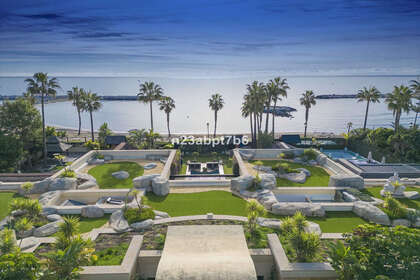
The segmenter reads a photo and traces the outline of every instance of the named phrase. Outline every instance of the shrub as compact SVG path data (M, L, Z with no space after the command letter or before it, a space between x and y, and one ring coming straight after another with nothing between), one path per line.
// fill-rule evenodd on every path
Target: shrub
M143 221L149 219L153 219L155 218L155 214L151 208L127 208L124 212L124 216L125 218L128 222L130 224Z
M258 135L258 141L257 139L258 148L271 148L273 144L274 140L274 139L272 135L268 133L263 133Z
M95 152L94 157L94 158L99 159L104 159L104 155L100 154L99 152Z
M283 163L285 162L281 163L277 163L273 168L274 171L276 171L281 174L288 173L292 173L296 172L296 170L290 167L291 166L287 163Z
M42 210L42 206L40 204L38 200L32 199L13 199L9 205L9 209L10 211L21 210L23 211L23 215L26 215L32 219L34 219L39 216L40 216Z
M91 141L93 140L89 140L83 145L86 147L90 149L91 150L99 150L100 148L100 144L97 142Z
M251 236L252 236L256 233L257 227L257 221L259 217L265 216L266 212L266 209L260 204L255 200L251 200L247 205L247 210L248 226L248 230Z
M174 149L174 145L171 143L167 143L169 144L165 144L163 147L163 149Z
M304 157L308 160L316 160L317 156L317 154L315 150L311 149L305 149L304 152Z
M0 232L0 255L3 254L7 254L11 253L17 248L15 244L15 238L11 229L6 228L1 231Z
M70 169L66 169L61 173L60 177L65 178L75 178L76 176L76 175L75 171L74 171Z
M386 198L385 198L383 206L384 208L384 212L392 219L397 219L406 218L407 214L407 209L404 208L399 201L392 197L391 194L387 194Z
M284 152L280 154L279 157L285 159L293 159L295 158L295 154L292 152Z

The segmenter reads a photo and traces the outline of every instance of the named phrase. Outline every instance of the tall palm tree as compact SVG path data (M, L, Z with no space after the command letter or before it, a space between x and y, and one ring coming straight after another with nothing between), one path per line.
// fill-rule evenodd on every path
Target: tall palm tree
M68 90L67 92L68 98L71 102L72 100L72 105L75 106L77 111L79 124L78 129L78 135L80 135L81 131L81 113L83 109L84 104L83 103L83 94L82 96L83 91L80 91L78 87L73 87L72 90Z
M416 113L414 122L413 124L413 128L417 127L416 126L417 119L418 115L419 112L420 114L420 102L416 102L418 103L415 105L413 103L412 110L412 111Z
M46 164L47 156L46 136L45 123L44 105L45 101L45 97L52 96L56 96L56 90L60 88L57 78L49 78L47 73L38 72L34 74L32 78L29 78L24 81L27 83L27 93L32 96L41 95L41 104L42 124L43 148L44 164Z
M150 107L150 113L151 127L152 131L154 129L153 124L153 110L152 105L153 101L156 101L161 99L163 95L163 90L159 85L154 83L155 82L146 82L142 84L140 84L140 87L138 95L137 93L138 99L139 101L143 103L149 103Z
M99 111L102 106L102 104L100 101L100 97L96 93L92 93L91 91L84 92L84 91L85 90L81 89L79 90L82 91L83 98L83 102L84 106L83 105L83 110L89 112L90 116L91 124L91 135L92 141L95 141L94 135L93 120L93 112L98 111Z
M215 93L217 94L213 94L209 100L209 105L210 109L214 111L215 122L214 131L214 137L216 137L217 119L217 115L218 111L222 109L224 105L224 101L222 97L219 93Z
M410 86L411 89L414 93L414 97L418 99L420 99L420 80L419 78L416 80L411 80L410 83L411 83Z
M300 99L300 104L304 106L305 106L305 123L304 138L306 137L307 131L308 120L309 114L309 109L313 106L311 105L316 105L315 95L312 90L308 90L303 93L301 98Z
M265 86L264 84L257 81L255 81L251 84L247 84L247 93L244 97L245 101L249 104L251 115L253 119L253 130L254 130L253 134L254 138L252 139L255 147L257 143L257 132L261 134L261 124L264 107L266 101L266 97Z
M365 101L367 102L365 116L363 130L366 130L367 121L369 108L370 102L375 103L379 103L380 94L379 90L375 87L368 87L370 88L363 87L363 89L359 90L356 97L358 98L358 102L362 102Z
M402 112L408 113L413 105L411 100L414 96L413 92L409 88L405 86L401 85L402 86L394 86L394 89L392 93L388 93L385 101L388 105L388 109L393 111L393 115L395 116L394 129L397 134L399 133L400 119Z
M161 110L165 112L167 117L167 123L168 135L169 139L171 137L170 126L170 114L175 107L175 103L173 99L171 97L165 96L164 98L163 96L159 103L160 109Z
M244 98L244 102L242 103L241 110L242 117L246 118L249 117L250 121L250 127L251 135L251 139L254 139L253 124L252 118L252 114L250 100L249 95L245 95Z
M270 80L269 83L270 85L271 83L275 85L275 89L272 93L272 100L274 104L274 108L276 107L277 103L277 102L282 100L282 97L287 98L287 90L290 89L287 83L287 80L280 77L277 77L273 79L275 80ZM272 133L274 139L275 125L275 111L273 111L272 114Z

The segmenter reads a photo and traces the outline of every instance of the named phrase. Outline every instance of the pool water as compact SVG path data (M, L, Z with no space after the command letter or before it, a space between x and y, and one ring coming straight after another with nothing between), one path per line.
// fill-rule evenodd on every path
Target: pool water
M360 155L349 150L343 150L345 149L341 150L324 150L323 153L327 155L329 157L335 160L336 159L356 160L359 160L365 162L368 160L366 158Z

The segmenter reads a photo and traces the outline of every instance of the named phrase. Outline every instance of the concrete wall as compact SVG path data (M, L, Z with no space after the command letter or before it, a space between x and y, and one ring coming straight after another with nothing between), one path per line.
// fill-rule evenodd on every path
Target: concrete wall
M338 279L338 275L329 263L290 263L282 246L276 234L268 234L268 240L269 246L273 255L274 261L276 267L276 271L278 279L285 280L294 280L300 279L305 280L326 279L330 280L334 279Z
M198 178L196 179L176 180L170 180L170 186L171 188L182 187L192 187L190 188L197 187L230 187L230 180L226 180L225 178L219 178L209 180L205 180Z
M238 149L235 149L233 152L233 161L237 163L239 167L239 172L240 176L242 176L249 175L248 171L245 165L241 155Z
M244 155L252 155L252 160L276 159L278 159L280 154L285 152L290 153L292 152L297 156L302 154L304 150L303 148L296 148L292 149L238 149L239 152Z

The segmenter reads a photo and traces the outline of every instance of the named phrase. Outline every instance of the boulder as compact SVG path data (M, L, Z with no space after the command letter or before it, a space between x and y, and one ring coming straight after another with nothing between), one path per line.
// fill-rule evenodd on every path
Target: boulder
M263 194L260 194L257 199L267 210L271 211L272 205L278 202L274 194L271 191Z
M153 169L157 167L157 164L155 163L149 163L145 165L142 167L146 170L148 170Z
M319 153L316 159L316 160L319 165L323 165L326 164L327 160L327 156L321 153Z
M364 187L364 181L362 177L357 175L332 175L331 177L330 175L329 185L327 186L342 187L352 187L358 189L363 189Z
M96 218L103 217L104 215L104 210L101 208L95 205L88 205L90 206L86 206L81 209L81 216L83 217L92 218Z
M31 229L21 232L18 237L21 238L26 238L32 236L34 231L34 227L31 228Z
M146 190L150 190L152 186L152 180L155 178L160 176L160 174L152 174L148 175L145 175L137 177L133 179L133 186L136 188L146 188Z
M278 219L266 218L259 217L257 220L257 224L260 226L265 227L277 229L279 229L282 223L282 221Z
M288 173L279 175L279 178L283 178L288 180L292 182L299 183L303 183L306 181L307 175L302 171L298 173Z
M234 178L231 179L231 190L233 191L240 192L249 188L253 185L254 179L254 177L250 175L244 175L246 176L242 176Z
M41 181L34 183L33 187L30 192L32 194L39 194L47 192L52 181L52 179L48 178Z
M76 178L83 181L92 181L96 183L96 178L91 175L87 173L83 173L77 172L76 174Z
M352 202L357 201L357 198L353 195L345 191L342 191L342 193L344 201L348 202Z
M45 216L45 217L49 215L56 214L57 212L56 208L52 207L43 207L42 210L41 215Z
M10 216L6 216L5 218L0 221L0 230L3 230L8 224L9 223L11 222L13 218Z
M281 215L285 215L289 216L293 215L298 211L302 212L305 216L312 216L321 217L325 216L325 212L324 208L320 205L306 202L292 202L294 203L286 202L278 202L274 204L273 203L271 211L274 213L272 214Z
M33 235L36 237L44 237L49 236L55 233L59 230L59 223L60 225L61 221L56 221L47 224L43 226L39 227L34 230Z
M152 181L152 190L155 195L161 196L165 196L169 194L169 180L163 177L155 177Z
M59 221L63 220L63 219L60 215L56 214L50 214L52 215L47 215L46 217L48 221L52 222Z
M272 174L260 174L259 176L261 180L259 184L260 187L264 189L272 189L276 188L277 184L276 181L276 177Z
M77 187L77 189L82 190L93 188L97 186L97 182L95 181L89 181L91 180L87 181L81 184Z
M37 245L39 241L38 238L32 237L26 237L28 238L24 238L20 244L20 246L21 250L25 250L33 247Z
M97 165L104 164L105 160L104 159L100 159L94 158L88 161L88 165Z
M253 168L254 169L258 171L267 172L272 171L272 167L268 166L262 166L254 165Z
M315 160L310 160L309 159L308 164L312 166L318 165L318 162Z
M170 218L169 214L165 212L156 210L153 210L153 211L157 217L158 216L165 218Z
M396 219L392 221L392 226L403 226L410 227L411 223L409 220L405 219Z
M415 222L413 223L413 227L420 228L420 218L417 218Z
M297 168L296 170L300 171L298 172L303 172L307 177L311 176L311 172L305 168Z
M308 225L305 228L305 232L310 233L314 233L320 236L322 233L322 231L319 225L319 224L313 222L307 221Z
M127 221L124 217L122 210L117 210L119 211L115 211L111 216L109 221L111 229L112 228L118 232L124 232L128 230L130 228Z
M23 215L27 213L27 211L25 210L17 209L19 210L15 210L10 213L12 215L10 216L17 217L18 217Z
M257 197L257 193L253 191L244 190L240 192L240 194L242 197L249 198L255 198Z
M116 171L118 172L114 172L110 175L113 175L111 176L117 179L122 180L129 178L129 173L126 171Z
M75 178L61 177L63 178L57 178L51 181L49 188L49 191L64 190L72 190L76 189L77 185L77 179Z
M359 201L355 201L353 205L353 212L357 215L371 222L384 225L391 225L391 222L389 218L382 210L375 206L367 202Z
M49 205L51 201L52 201L58 198L59 197L61 192L59 191L48 191L50 192L43 193L38 199L39 203L43 206Z
M146 230L152 228L152 227L154 223L152 219L146 219L148 220L144 220L144 221L131 224L130 227L134 229L135 231L139 231Z

